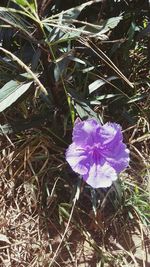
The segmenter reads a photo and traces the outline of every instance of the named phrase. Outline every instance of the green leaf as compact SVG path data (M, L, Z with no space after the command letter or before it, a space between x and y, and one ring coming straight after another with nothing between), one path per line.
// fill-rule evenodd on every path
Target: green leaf
M30 26L29 22L22 18L23 17L22 14L17 14L17 11L15 9L11 9L2 7L0 7L0 20L1 20L15 28L19 29L27 35L30 36L32 32L31 33L30 27L31 29L31 24Z
M103 100L112 98L118 96L123 96L120 94L107 94L103 95L96 97L96 100L100 101Z
M102 34L103 34L111 30L112 29L114 29L123 18L121 14L120 16L110 18L107 20L103 22L103 26L100 32Z
M115 96L115 98L118 97L122 97L122 95L120 94L106 94L96 97L96 99L95 100L91 100L90 103L92 105L100 105L101 103L101 101L108 99L114 98Z
M92 35L94 34L93 38L94 37L98 37L101 36L101 37L103 36L106 40L107 38L108 37L104 34L111 30L115 28L122 19L123 18L120 14L120 16L114 17L111 18L103 21L102 23L98 24L93 24L89 23L85 26L84 30L92 34Z
M93 93L94 91L98 89L105 84L109 83L114 80L119 79L119 78L115 76L112 76L106 79L107 80L99 79L93 82L89 85L89 94Z
M88 104L89 104L87 100L86 102L78 95L77 94L77 93L71 89L68 89L68 92L72 99L73 105L76 110L77 113L81 119L85 119L93 117L94 118L98 121L101 121L102 124L103 121L99 114L95 113L90 107Z
M80 14L82 10L88 6L92 5L94 2L101 2L101 0L97 0L93 1L89 1L80 5L81 6L77 6L62 12L63 15L63 19L76 19Z
M4 111L7 108L11 105L22 95L28 90L33 82L24 83L20 83L16 81L12 80L11 80L3 86L0 90L0 112Z
M15 2L19 5L24 6L28 6L28 1L26 0L15 0Z
M87 105L89 104L86 104L86 103L82 101L79 101L75 103L75 107L77 112L81 119L85 119L93 117L93 118L98 119L98 117L96 113Z
M144 94L142 95L138 95L132 97L132 99L131 97L129 101L126 102L129 104L136 102L145 98L146 98L146 93L145 95Z
M68 57L71 58L69 59L80 64L85 65L86 65L85 61L84 61L79 58L72 56Z
M83 29L83 27L77 28L74 30L75 29L71 29L71 31L64 34L61 33L63 32L59 29L59 25L56 25L55 32L54 34L52 31L53 34L51 38L50 37L49 42L52 44L50 45L55 45L60 43L67 42L71 40L78 39L82 33ZM48 28L46 24L45 23L45 27ZM56 34L57 31L57 36Z
M37 4L35 0L14 0L12 1L19 5L26 8L27 7L29 7L31 11L36 11L37 7L36 9L37 5Z

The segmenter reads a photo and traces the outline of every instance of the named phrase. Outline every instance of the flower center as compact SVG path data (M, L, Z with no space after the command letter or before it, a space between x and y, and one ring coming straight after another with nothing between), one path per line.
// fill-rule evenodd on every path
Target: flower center
M101 155L100 151L101 153L99 145L96 144L92 146L88 146L87 148L89 156L92 162L96 163L96 164L100 162L101 156Z

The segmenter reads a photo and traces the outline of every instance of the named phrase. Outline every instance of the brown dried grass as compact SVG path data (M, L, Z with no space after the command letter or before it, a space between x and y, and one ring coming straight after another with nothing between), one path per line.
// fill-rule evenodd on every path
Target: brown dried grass
M110 201L106 201L106 205L100 208L95 216L92 210L91 201L89 194L81 188L80 200L75 207L73 215L66 234L62 242L62 237L66 227L70 214L71 200L74 195L72 193L74 178L70 179L68 171L65 173L66 165L64 162L64 150L55 144L53 140L48 135L33 130L16 136L11 136L11 140L4 136L1 144L0 207L0 266L5 267L27 267L69 266L81 267L88 266L104 266L138 266L148 267L150 261L148 258L150 253L149 248L148 228L144 227L139 216L131 205L126 207L119 204L118 209L113 209L114 207ZM140 148L136 145L136 141L139 145L138 135L141 130L140 123L131 131L135 132L132 136L130 143L136 147L133 154L138 162L141 163L141 156L144 160L141 166L145 166L148 159L148 152L149 148L147 140L142 141L142 153L136 151ZM122 179L132 183L134 176L138 177L132 168L129 175L122 176ZM61 245L55 258L53 259L55 253L60 243ZM129 218L129 207L133 218ZM128 137L128 128L125 133ZM111 199L111 193L109 199Z

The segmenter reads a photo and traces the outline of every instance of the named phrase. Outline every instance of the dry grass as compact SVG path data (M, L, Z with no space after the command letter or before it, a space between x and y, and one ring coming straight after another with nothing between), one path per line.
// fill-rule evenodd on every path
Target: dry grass
M73 209L73 215L70 217L72 202L75 194L72 190L76 177L71 178L64 162L64 149L56 145L49 136L37 131L33 130L20 135L11 137L11 144L7 137L3 137L1 156L1 172L0 181L1 185L0 202L0 226L1 230L0 241L0 266L8 267L43 266L41 267L54 266L80 266L93 266L139 266L148 267L150 263L149 255L150 253L149 247L148 228L144 224L142 217L131 200L131 189L135 194L135 188L139 185L147 190L146 185L149 178L148 168L149 160L149 148L147 138L142 139L141 128L143 132L143 136L147 133L142 129L148 129L140 127L144 124L140 121L133 129L127 129L124 134L128 136L130 130L130 142L133 162L131 162L132 167L127 174L122 175L123 187L123 203L116 192L117 188L113 187L108 192L101 190L96 194L99 201L99 207L96 214L93 212L90 191L85 185L81 185L80 199L75 205ZM140 173L134 168L138 164ZM70 218L70 222L67 227L67 224ZM65 236L62 235L66 231Z

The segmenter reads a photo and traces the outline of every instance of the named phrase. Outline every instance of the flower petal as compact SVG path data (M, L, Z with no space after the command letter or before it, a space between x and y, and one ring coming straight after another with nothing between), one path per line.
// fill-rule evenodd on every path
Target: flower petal
M94 143L95 141L95 137L97 133L97 131L100 127L101 126L96 120L92 119L86 119L88 120L81 122L78 119L76 123L75 121L75 125L73 131L73 142L84 147L86 145L90 145Z
M100 141L102 145L110 144L110 146L112 141L114 142L112 143L117 143L123 140L123 138L121 130L121 126L115 123L109 123L111 122L104 124L100 129L99 135L100 137Z
M69 164L73 170L79 174L83 175L87 173L88 172L88 168L86 167L87 163L87 157L85 151L80 147L76 146L75 142L74 144L73 142L68 148L66 152L66 159Z
M113 181L117 179L117 174L115 170L107 163L101 166L102 165L97 165L94 163L90 168L88 174L84 175L83 178L88 184L94 188L103 188L111 186L112 182Z
M103 152L103 156L105 156L105 159L116 171L118 173L122 171L127 167L128 167L130 159L129 155L129 151L126 146L125 144L121 143L116 146L115 143L114 144L111 148L109 146L108 150L106 149L107 150Z

